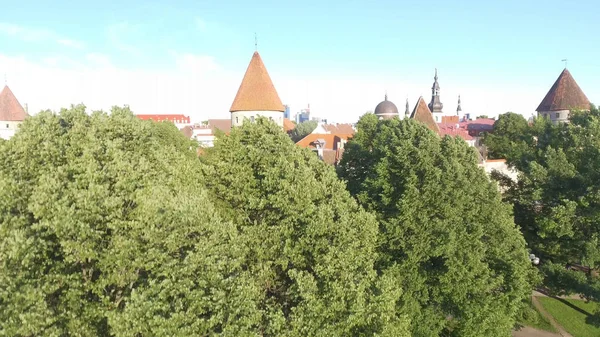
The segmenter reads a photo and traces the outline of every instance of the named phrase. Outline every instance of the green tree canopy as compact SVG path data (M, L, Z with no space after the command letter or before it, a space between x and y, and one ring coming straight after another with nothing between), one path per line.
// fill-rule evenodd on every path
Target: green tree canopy
M588 282L580 283L587 278L566 270L565 265L572 263L597 268L600 262L600 143L598 137L600 133L600 113L593 107L591 112L573 112L570 123L555 125L545 118L537 118L529 131L534 141L525 151L514 151L517 155L510 159L520 172L518 182L500 179L508 188L504 198L514 204L515 220L523 232L528 243L536 254L545 262L546 283L557 291L576 292L598 299L600 291L597 281L589 277Z
M497 187L477 165L475 152L463 140L447 137L441 139L423 125L413 120L377 120L370 115L364 115L358 123L358 132L348 144L339 168L339 176L347 180L348 188L365 208L376 213L380 224L378 270L383 274L396 275L404 290L396 310L411 317L412 336L438 336L445 331L457 336L509 336L522 301L531 291L530 281L533 271L528 259L523 237L513 222L510 207L502 202Z
M214 148L208 149L201 159L209 187L216 199L221 200L223 209L229 210L228 219L237 225L240 243L247 248L243 268L256 277L251 282L251 287L260 289L255 302L257 326L262 336L392 336L409 336L404 318L395 314L395 302L399 295L399 289L394 279L377 277L374 267L376 256L377 223L374 217L360 208L338 179L333 168L320 161L310 150L298 148L278 126L261 117L254 123L248 123L233 129L230 135L217 139Z
M513 157L518 156L528 148L532 141L532 135L527 120L520 114L509 112L500 115L494 124L494 128L492 133L487 133L484 138L484 143L487 147L489 159L504 159L508 157Z
M220 334L234 336L255 334L253 315L257 309L248 301L256 292L241 266L242 247L238 243L236 227L223 221L209 199L200 177L201 173L194 146L171 123L156 123L138 120L128 109L114 108L110 115L102 112L86 113L82 105L58 113L42 112L26 120L13 138L0 144L0 307L0 336L194 336Z
M311 121L305 121L301 123L297 124L295 128L289 132L290 137L294 143L298 142L299 141L314 131L318 124L317 121L309 120Z

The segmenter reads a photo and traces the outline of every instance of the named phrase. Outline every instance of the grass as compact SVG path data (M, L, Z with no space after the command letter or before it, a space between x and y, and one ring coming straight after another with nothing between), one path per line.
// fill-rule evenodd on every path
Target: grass
M600 336L600 327L590 324L594 314L600 307L599 303L591 302L587 303L582 300L567 299L563 300L546 297L540 297L539 300L542 305L564 329L575 337L596 337Z
M523 317L519 323L524 326L526 326L541 330L552 332L558 332L550 323L547 319L542 316L535 308L530 301L528 307L526 308L527 314Z

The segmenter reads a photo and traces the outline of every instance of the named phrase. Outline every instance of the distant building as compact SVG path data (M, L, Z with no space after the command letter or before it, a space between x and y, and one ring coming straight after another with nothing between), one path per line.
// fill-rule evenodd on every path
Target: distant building
M348 124L319 124L315 130L304 138L297 142L298 146L312 149L320 159L329 164L337 165L341 159L344 151L344 147L349 138L353 136L355 131L352 125Z
M191 124L190 117L182 114L139 114L135 116L143 120L152 120L158 122L165 121L169 121L173 123L180 129Z
M290 113L291 115L290 108L288 105L284 105L284 118L289 119L290 119Z
M412 113L409 117L422 123L434 132L439 134L440 132L438 125L432 112L429 107L425 102L421 95L418 100Z
M8 86L6 85L0 93L0 138L9 139L15 134L21 124L28 116L27 112L23 108Z
M590 102L567 69L565 68L561 73L536 110L538 112L538 116L542 116L548 118L555 123L568 122L569 118L570 112L574 110L590 110Z
M260 116L266 117L272 120L278 125L283 127L283 122L285 109L281 101L263 62L258 52L254 52L252 58L236 95L230 109L231 115L231 126L241 126L245 119L251 121Z
M432 86L432 95L430 103L428 105L429 109L433 115L433 118L436 123L444 123L448 120L448 116L452 118L457 117L461 121L466 120L465 115L462 111L461 100L460 95L458 98L458 102L456 112L444 112L443 109L444 105L441 101L440 92L440 86L438 80L438 74L437 69L435 69L434 82Z
M379 103L376 107L374 111L374 114L380 119L391 119L395 117L399 117L399 114L398 109L394 103L388 100L387 92L384 97L384 100Z
M298 123L302 123L311 120L310 105L310 103L306 109L301 109L299 113L296 114L296 122Z

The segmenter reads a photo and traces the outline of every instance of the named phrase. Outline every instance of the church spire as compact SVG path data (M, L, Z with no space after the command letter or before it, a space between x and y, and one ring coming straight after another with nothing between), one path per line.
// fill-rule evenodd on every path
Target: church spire
M443 108L443 104L441 103L439 95L440 91L440 87L438 82L438 78L437 67L435 70L434 82L432 88L432 96L431 101L428 106L432 113L441 113Z
M460 94L458 97L457 113L457 115L461 114L459 113L462 112L461 101Z
M410 111L408 99L407 97L406 102L405 111L405 115L408 117L410 115Z

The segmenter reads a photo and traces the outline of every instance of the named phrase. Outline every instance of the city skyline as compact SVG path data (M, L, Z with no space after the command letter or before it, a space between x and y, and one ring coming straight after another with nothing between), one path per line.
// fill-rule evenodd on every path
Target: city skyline
M128 105L138 114L186 114L196 121L212 118L229 118L229 109L255 47L255 32L258 37L258 48L283 103L290 106L292 115L309 105L312 113L336 122L352 122L382 101L386 92L389 99L402 108L407 98L412 109L421 95L429 102L435 67L438 71L444 111L454 111L460 94L463 111L473 116L485 114L493 116L510 110L530 117L564 67L563 59L568 58L568 68L592 103L598 103L600 93L598 56L600 47L587 43L590 35L600 25L591 18L599 5L591 1L579 4L588 9L582 12L557 1L521 4L513 0L493 5L469 1L456 5L433 0L424 6L411 2L364 4L353 2L342 7L340 2L332 15L323 3L281 4L263 1L252 5L231 2L227 4L180 2L177 7L141 2L130 2L126 5L108 4L101 9L58 1L50 7L43 2L6 10L0 21L0 40L5 47L0 52L0 70L22 105L28 104L30 113L84 103L91 109L108 109L113 105Z

